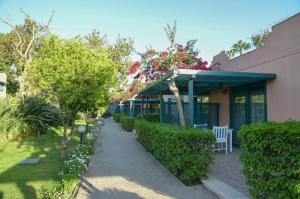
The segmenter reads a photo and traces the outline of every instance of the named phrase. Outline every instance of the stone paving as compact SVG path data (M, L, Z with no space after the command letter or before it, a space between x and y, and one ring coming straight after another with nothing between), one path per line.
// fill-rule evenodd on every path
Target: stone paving
M201 185L189 186L184 185L163 166L150 154L142 147L137 143L135 134L126 132L116 123L111 119L105 119L105 124L102 130L101 135L98 139L96 145L96 150L87 173L79 190L77 197L79 199L91 198L98 199L140 199L144 198L149 199L165 199L169 198L188 199L217 199L217 197Z
M217 152L216 155L214 163L210 168L210 175L211 175L216 178L242 193L249 197L250 197L248 185L245 182L245 177L242 173L242 170L241 172L243 166L239 158L240 158L240 150L236 148L233 148L233 152L226 155L225 154L221 152Z

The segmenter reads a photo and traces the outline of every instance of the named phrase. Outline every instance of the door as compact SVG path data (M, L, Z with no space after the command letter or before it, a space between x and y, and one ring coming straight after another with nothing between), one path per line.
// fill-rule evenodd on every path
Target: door
M247 123L247 94L244 92L237 92L233 97L233 126L232 126L234 130L233 135L233 144L238 146L239 142L237 134L238 131L241 127L242 126Z
M243 125L245 125L258 122L267 121L266 107L266 94L265 83L263 84L259 84L240 87L232 88L231 91L231 103L230 125L233 130L233 145L237 146L239 145L238 132Z

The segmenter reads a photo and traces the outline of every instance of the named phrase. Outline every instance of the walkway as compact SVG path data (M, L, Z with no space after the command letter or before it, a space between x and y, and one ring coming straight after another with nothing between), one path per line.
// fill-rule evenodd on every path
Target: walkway
M215 199L217 197L200 185L192 186L186 186L183 184L167 170L155 159L137 143L135 134L125 132L120 126L111 119L106 119L101 135L98 139L95 153L92 160L85 178L77 196L78 199L90 198L97 199L140 199L145 198L150 199L165 199L170 198L193 199Z

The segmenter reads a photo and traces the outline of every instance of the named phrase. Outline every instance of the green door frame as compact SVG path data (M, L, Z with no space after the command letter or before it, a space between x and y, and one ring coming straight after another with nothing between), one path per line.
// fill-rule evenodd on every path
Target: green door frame
M234 100L234 96L238 94L245 94L246 98L246 111L245 109L246 115L246 125L250 124L251 122L250 116L251 102L251 97L249 93L254 90L258 89L262 89L264 96L264 121L266 121L268 120L267 115L267 96L266 81L265 81L257 83L245 85L241 86L231 87L229 92L230 96L230 128L232 128L233 130L233 136L236 136L237 132L234 131L237 131L233 128L235 127L235 122L234 117L235 119ZM233 146L239 147L239 144L237 143L233 143Z

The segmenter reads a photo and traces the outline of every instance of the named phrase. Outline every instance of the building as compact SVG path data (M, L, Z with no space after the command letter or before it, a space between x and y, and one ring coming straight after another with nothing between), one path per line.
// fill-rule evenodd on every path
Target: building
M224 52L217 55L213 58L212 65L217 64L221 66L223 71L230 71L266 73L272 73L276 74L276 79L259 85L252 85L241 87L237 89L231 89L230 95L223 96L221 90L210 93L210 98L212 102L216 102L220 104L220 120L221 124L225 124L232 123L236 128L245 123L249 123L266 118L266 120L283 121L291 119L296 120L300 120L300 106L299 108L300 97L300 13L299 13L273 26L272 30L263 46L233 59L229 59ZM258 107L257 102L266 104ZM239 118L239 121L231 121L235 118ZM229 105L232 104L231 111Z
M6 91L7 79L7 75L4 73L0 73L0 98L6 97Z
M169 74L158 81L151 84L141 91L139 95L161 95L160 111L161 115L161 122L165 122L170 123L170 112L178 114L175 106L172 107L162 96L171 94L168 88L168 81L170 77L176 75L175 81L180 91L180 95L189 95L189 102L184 105L185 118L191 127L195 124L210 123L209 126L216 125L229 125L233 130L233 143L238 146L239 142L237 134L241 126L247 124L264 121L283 121L291 119L296 120L300 120L300 109L299 105L300 99L300 13L299 13L273 26L270 34L262 47L258 48L233 59L228 58L224 52L222 52L213 58L212 65L217 65L221 67L221 71L199 71L184 69L180 69ZM200 97L207 99L205 103L197 101Z

